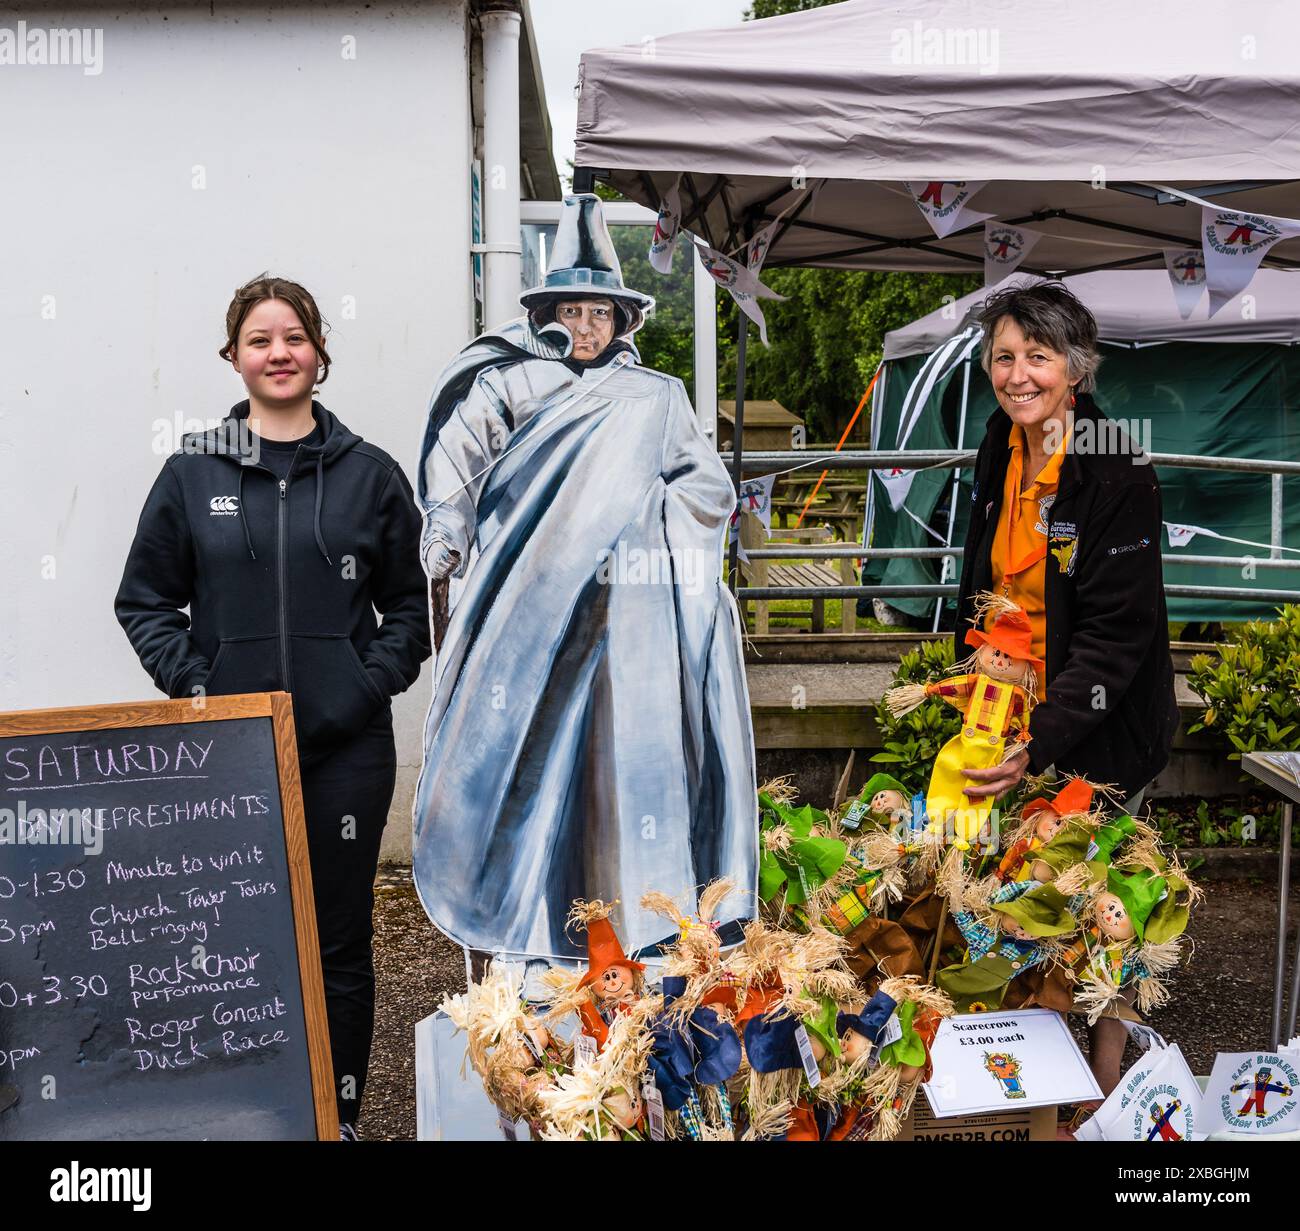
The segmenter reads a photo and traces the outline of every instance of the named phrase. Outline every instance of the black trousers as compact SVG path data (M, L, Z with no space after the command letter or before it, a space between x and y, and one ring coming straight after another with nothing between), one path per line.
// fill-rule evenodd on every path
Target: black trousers
M374 723L358 737L302 769L302 786L339 1121L357 1123L369 1062L374 1024L375 982L373 962L373 890L382 836L395 785L396 755L391 721Z

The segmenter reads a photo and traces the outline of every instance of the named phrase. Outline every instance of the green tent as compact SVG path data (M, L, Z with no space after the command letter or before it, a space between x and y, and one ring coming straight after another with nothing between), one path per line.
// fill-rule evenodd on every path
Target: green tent
M1207 320L1205 299L1182 321L1165 271L1108 271L1065 278L1065 282L1098 319L1103 358L1095 399L1108 416L1136 423L1130 434L1151 453L1282 460L1300 457L1300 275L1262 269L1244 293ZM972 315L988 291L979 291L886 336L883 371L873 406L872 449L942 450L979 447L989 416L999 409L980 363L979 332ZM1300 571L1267 567L1219 566L1170 564L1177 555L1268 558L1274 490L1269 474L1160 467L1165 525L1192 527L1263 546L1249 546L1198 533L1177 547L1163 541L1166 584L1285 590L1300 590ZM965 542L971 471L960 472L955 504L952 469L876 472L869 486L864 546L932 547ZM1273 603L1222 598L1169 598L1170 621L1242 620L1272 613ZM863 584L911 585L953 582L956 574L937 560L871 560L864 565ZM1300 549L1300 479L1283 479L1282 544ZM935 599L891 597L885 601L915 617L934 618Z

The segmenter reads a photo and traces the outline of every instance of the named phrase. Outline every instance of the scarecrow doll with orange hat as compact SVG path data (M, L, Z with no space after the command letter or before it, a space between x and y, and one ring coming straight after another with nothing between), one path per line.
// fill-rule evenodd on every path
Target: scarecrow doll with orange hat
M884 702L895 716L905 715L929 697L940 697L963 713L965 720L959 734L948 741L937 756L930 779L926 803L930 834L945 834L951 824L955 847L964 850L978 837L988 818L993 798L968 799L963 790L972 784L965 771L996 766L1029 740L1028 726L1035 693L1036 673L1045 663L1032 653L1030 621L1021 607L1005 597L985 592L974 600L978 622L992 621L986 631L973 627L964 638L975 650L969 658L956 665L956 673L939 682L904 685L887 691Z
M1092 813L1094 789L1084 778L1074 777L1051 799L1044 797L1026 802L1021 810L1021 821L997 869L997 878L1004 882L1021 882L1031 879L1034 862L1032 855L1056 838L1068 821L1075 819L1086 820Z
M577 1001L577 1010L582 1023L582 1033L594 1039L598 1050L604 1047L611 1024L617 1014L628 1011L644 994L644 964L627 958L609 917L617 904L579 899L574 901L567 924L587 929L588 967L578 982L577 989L588 993Z

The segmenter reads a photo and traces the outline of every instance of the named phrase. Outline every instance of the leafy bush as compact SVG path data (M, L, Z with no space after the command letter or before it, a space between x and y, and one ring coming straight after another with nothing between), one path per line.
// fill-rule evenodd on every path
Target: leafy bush
M1243 753L1268 750L1300 750L1300 605L1282 606L1275 621L1252 621L1232 630L1218 657L1197 654L1192 660L1188 683L1207 705L1201 719L1189 728L1189 732L1208 730L1220 737L1232 760L1240 760Z
M925 792L935 759L945 743L960 731L962 718L958 710L936 698L929 698L913 711L901 717L893 717L883 702L877 704L876 716L882 739L883 751L873 756L870 760L887 765L887 771L899 779L910 793ZM933 681L949 673L954 666L954 645L950 637L922 642L919 648L902 655L890 686Z

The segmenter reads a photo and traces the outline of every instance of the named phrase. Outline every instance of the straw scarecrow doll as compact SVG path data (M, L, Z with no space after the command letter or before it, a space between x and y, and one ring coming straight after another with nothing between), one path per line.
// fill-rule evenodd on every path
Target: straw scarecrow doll
M645 1140L647 1136L647 1114L641 1091L651 1070L649 1060L654 1041L651 1024L659 1008L658 997L644 997L628 1004L609 1025L604 1045L594 1061L577 1063L571 1071L558 1074L553 1083L538 1094L542 1109L541 1138L564 1140Z
M890 828L897 824L906 824L911 812L911 801L903 784L891 775L882 772L874 775L865 785L862 790L840 819L841 829L855 831L865 826Z
M796 923L804 924L808 918L817 918L823 896L817 893L839 871L847 856L847 844L829 835L830 816L806 804L796 809L788 779L779 779L764 785L758 794L760 823L759 898L776 920L781 922L787 911L794 911Z
M743 1051L733 1021L740 990L739 978L723 962L715 913L735 887L725 879L711 883L700 895L697 914L686 913L668 896L654 891L643 896L641 906L670 920L678 930L677 941L664 952L663 1011L655 1024L656 1044L652 1057L667 1111L677 1114L683 1134L695 1140L734 1138L731 1100L726 1084L738 1071Z
M587 930L588 967L577 983L577 992L587 994L579 997L576 1007L582 1023L582 1032L595 1040L599 1050L603 1048L612 1022L619 1013L626 1013L644 994L644 964L627 958L609 917L617 903L578 900L571 906L569 925Z
M748 1079L744 1099L750 1123L744 1138L818 1139L820 1135L809 1093L820 1078L821 1062L840 1053L836 1025L837 1003L854 997L858 984L843 964L844 941L819 925L802 935L775 930L756 920L746 927L744 943L733 957L733 967L743 980L735 1022L744 1042ZM806 1070L801 1046L812 1054Z
M878 991L897 1003L892 1019L897 1037L880 1039L874 1067L860 1084L855 1105L858 1114L851 1118L846 1114L832 1136L847 1139L891 1140L897 1136L911 1109L920 1086L932 1076L931 1048L942 1021L954 1013L953 1002L946 994L914 977L885 980Z
M1087 890L1090 901L1088 924L1080 937L1060 956L1062 963L1072 968L1079 985L1075 999L1076 1007L1087 1014L1090 1025L1103 1015L1119 1011L1122 991L1134 985L1138 1010L1144 1013L1168 1003L1169 995L1164 978L1180 962L1180 938L1186 930L1191 906L1202 896L1179 863L1155 852L1140 849L1126 857L1125 866L1106 868L1103 881L1092 880ZM1096 864L1089 871L1096 874Z
M1052 799L1042 798L1029 801L1021 809L1021 824L1013 834L1007 850L997 869L997 876L1002 882L1031 880L1034 853L1053 840L1069 820L1086 818L1092 810L1094 789L1085 779L1075 777L1071 779Z
M1047 942L1076 933L1079 926L1068 899L1059 888L1032 881L1001 883L991 876L973 884L963 873L959 863L951 860L945 862L938 887L948 901L952 916L968 946L966 960L938 971L937 985L951 996L962 1012L1000 1008L1009 983L1053 955L1056 950Z
M972 784L965 771L996 766L1029 740L1029 716L1034 702L1036 672L1045 664L1031 652L1031 626L1022 608L1004 597L985 592L976 597L977 621L993 618L987 632L975 627L966 633L965 642L975 648L973 655L955 666L956 674L936 683L906 685L887 691L884 702L895 716L905 715L929 697L939 697L959 710L965 718L962 730L941 748L931 774L926 803L930 833L944 835L951 823L955 847L967 850L986 824L993 801L991 796L972 802L962 792Z
M481 982L470 986L464 995L445 997L441 1007L457 1028L467 1034L467 1056L492 1102L513 1120L525 1119L536 1126L544 1115L541 1092L552 1087L560 1074L567 1072L572 1060L572 1048L550 1034L543 1022L532 1013L522 995L522 979L494 961Z

